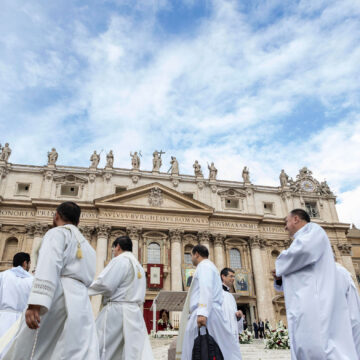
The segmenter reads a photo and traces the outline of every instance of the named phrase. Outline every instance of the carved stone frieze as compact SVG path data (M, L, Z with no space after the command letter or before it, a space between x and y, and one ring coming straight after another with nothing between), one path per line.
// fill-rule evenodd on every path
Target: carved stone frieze
M171 243L173 243L177 242L181 243L181 242L184 232L182 229L173 229L169 231L170 239ZM179 255L180 257L180 254Z
M222 247L224 246L224 242L226 237L224 234L218 234L220 233L213 235L214 242L214 246L216 247L218 246Z
M261 237L257 235L254 236L249 238L249 241L248 241L251 248L263 248L265 247L267 243L266 240Z
M137 175L133 175L131 178L133 183L136 184L137 184L139 180L139 176Z
M80 225L79 228L80 231L87 240L90 240L91 236L94 231L94 227L86 225Z
M133 240L139 240L140 236L142 232L142 228L134 226L131 226L127 228L126 231L129 237Z
M39 223L35 223L33 224L33 228L34 236L37 237L43 237L45 233L49 230L50 226L47 224Z
M343 243L345 244L338 244L337 246L342 256L351 256L351 252L352 246L349 244Z
M112 177L112 173L110 171L106 171L103 173L103 177L104 181L109 182L110 182L110 181Z
M208 244L210 240L210 233L207 231L203 231L198 233L198 237L200 244L205 245L203 244Z
M97 236L99 237L103 237L108 238L109 235L111 230L111 226L104 224L99 224L101 225L97 225L96 228Z
M155 188L151 189L148 197L148 201L151 206L155 206L158 207L162 205L163 201L163 197L162 192L158 187L153 187Z

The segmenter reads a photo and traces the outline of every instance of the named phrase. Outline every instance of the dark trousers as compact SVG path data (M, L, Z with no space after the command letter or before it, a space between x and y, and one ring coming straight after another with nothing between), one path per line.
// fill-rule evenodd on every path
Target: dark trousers
M259 335L258 330L256 329L254 330L255 334L255 338L258 339Z
M264 328L259 328L259 334L260 338L264 338Z

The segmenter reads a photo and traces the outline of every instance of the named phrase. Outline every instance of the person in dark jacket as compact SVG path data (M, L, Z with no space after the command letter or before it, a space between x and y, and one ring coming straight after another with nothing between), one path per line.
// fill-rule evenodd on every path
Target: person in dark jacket
M255 334L255 338L258 339L258 325L256 321L256 319L253 324L253 329Z

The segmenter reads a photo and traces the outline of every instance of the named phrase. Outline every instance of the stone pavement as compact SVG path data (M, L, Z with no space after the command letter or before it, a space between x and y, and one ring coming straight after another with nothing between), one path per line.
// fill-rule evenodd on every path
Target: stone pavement
M262 340L256 340L251 344L242 344L241 349L243 360L290 360L290 350L271 350L265 349L265 346ZM169 346L173 339L166 339L162 338L158 339L151 339L151 343L153 350L154 360L167 360L167 351Z

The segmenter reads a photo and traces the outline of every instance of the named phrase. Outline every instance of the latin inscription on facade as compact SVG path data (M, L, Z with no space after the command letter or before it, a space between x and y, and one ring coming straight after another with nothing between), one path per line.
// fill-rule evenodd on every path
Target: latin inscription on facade
M103 218L124 220L127 221L138 221L155 222L174 223L189 224L193 224L208 225L209 223L208 218L203 217L189 216L168 215L152 214L128 213L121 212L117 211L104 211L100 213Z

